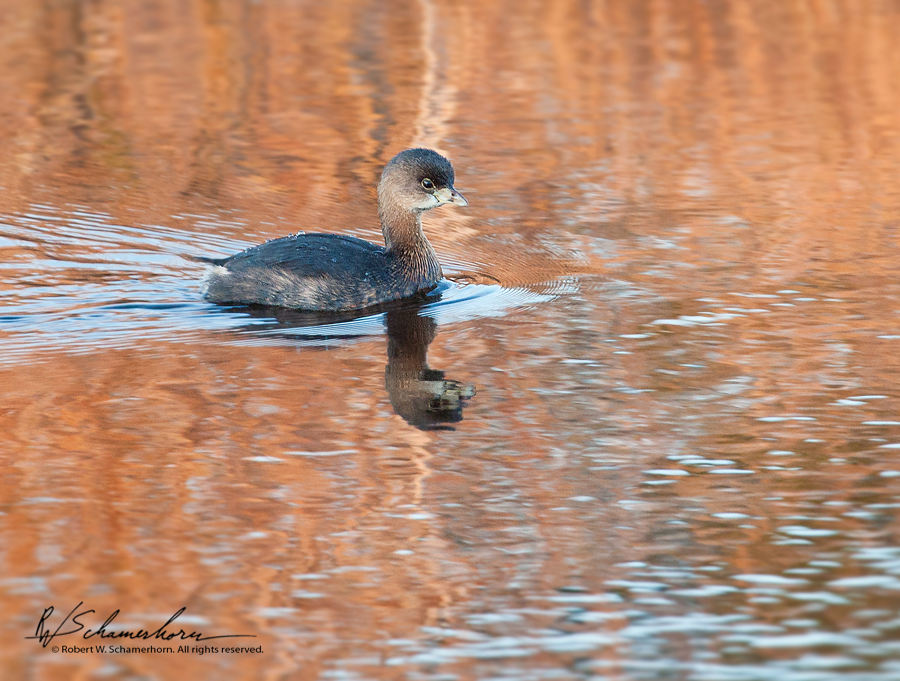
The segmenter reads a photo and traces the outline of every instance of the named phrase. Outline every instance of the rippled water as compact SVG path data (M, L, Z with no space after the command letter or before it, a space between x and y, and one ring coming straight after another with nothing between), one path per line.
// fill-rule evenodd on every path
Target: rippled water
M890 2L457 3L159 2L0 2L0 412L0 590L3 679L682 679L720 681L900 680L900 194L899 7ZM223 255L299 229L335 231L378 241L373 190L382 166L397 150L417 144L439 148L453 160L469 208L429 212L424 223L448 278L434 294L354 318L209 305L200 295L201 257ZM207 635L250 634L262 653L53 652L52 645L93 645L75 633L42 645L31 637L48 606L53 630L81 601L94 630L119 609L110 631L154 630L184 606L179 627Z
M229 329L248 330L248 311L207 304L198 293L205 268L192 258L217 251L226 254L241 251L252 243L209 235L203 228L220 228L220 216L172 216L195 227L178 229L157 225L126 226L113 223L109 214L90 213L83 209L59 210L43 205L32 205L26 213L0 216L0 244L14 254L4 269L16 285L3 293L4 313L0 321L2 362L35 361L44 354L65 348L72 352L93 352L99 347L129 347L144 344L149 338L189 343L204 331ZM419 315L434 318L438 324L505 315L511 309L521 309L552 300L575 285L569 277L529 287L476 282L497 282L489 275L460 269L459 261L446 264L446 281L424 301ZM307 316L290 335L338 337L378 336L384 333L383 313L369 315ZM263 320L275 320L276 310L258 311L249 327L257 344L272 335ZM221 342L233 341L233 335L221 334ZM277 328L278 335L285 335L285 328Z

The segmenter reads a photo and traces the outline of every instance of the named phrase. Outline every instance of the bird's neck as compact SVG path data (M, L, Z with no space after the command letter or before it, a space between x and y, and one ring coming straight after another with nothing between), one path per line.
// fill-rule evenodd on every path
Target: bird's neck
M421 212L413 212L396 209L390 206L379 205L379 214L387 252L394 257L405 275L411 279L437 283L443 275L436 253L424 234L422 227Z
M400 209L389 204L379 203L379 214L383 236L386 244L386 249L390 251L398 248L405 249L415 248L428 243L422 229L421 212L412 212Z

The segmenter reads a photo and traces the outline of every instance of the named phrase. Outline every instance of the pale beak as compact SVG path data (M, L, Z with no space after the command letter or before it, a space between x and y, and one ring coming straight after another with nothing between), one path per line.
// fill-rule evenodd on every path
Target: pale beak
M433 196L438 199L439 205L448 204L454 204L460 206L467 206L468 202L463 195L451 187L445 187L434 192Z

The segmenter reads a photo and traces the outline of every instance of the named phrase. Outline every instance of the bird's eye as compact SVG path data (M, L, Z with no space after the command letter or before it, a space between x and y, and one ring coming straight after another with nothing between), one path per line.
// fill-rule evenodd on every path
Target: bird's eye
M421 181L421 185L427 190L432 190L435 186L432 180L431 180L427 178Z

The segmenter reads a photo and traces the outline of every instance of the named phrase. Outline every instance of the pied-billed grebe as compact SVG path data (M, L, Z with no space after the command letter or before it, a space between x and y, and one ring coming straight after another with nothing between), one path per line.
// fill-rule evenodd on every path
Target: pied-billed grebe
M333 234L301 233L269 241L224 259L204 259L213 266L205 281L205 297L215 303L258 304L321 311L353 310L411 296L434 289L442 278L442 271L435 252L422 231L421 214L443 204L467 205L466 199L454 189L454 169L448 160L433 150L418 148L400 152L384 168L378 188L378 210L385 242L385 248L357 238Z

